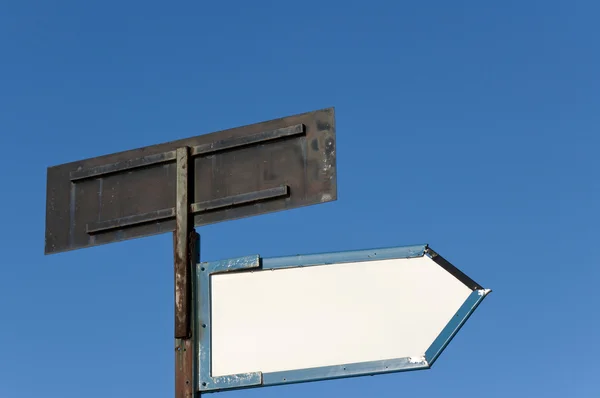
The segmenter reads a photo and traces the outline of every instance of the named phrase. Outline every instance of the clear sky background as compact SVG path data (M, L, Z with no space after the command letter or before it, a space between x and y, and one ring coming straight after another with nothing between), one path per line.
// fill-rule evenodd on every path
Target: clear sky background
M44 257L46 167L53 165L327 107L336 106L339 198L336 202L200 228L203 261L258 253L267 256L428 243L483 286L494 289L431 370L225 393L222 397L463 397L600 397L598 266L599 179L600 67L598 1L336 1L87 1L7 0L0 2L0 206L2 213L0 272L0 397L168 397L173 395L173 308L172 237L164 235Z

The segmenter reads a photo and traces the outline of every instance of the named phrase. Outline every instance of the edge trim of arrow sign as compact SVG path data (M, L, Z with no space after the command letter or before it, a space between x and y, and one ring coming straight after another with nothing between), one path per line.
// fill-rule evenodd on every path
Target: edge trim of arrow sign
M429 369L483 300L492 291L482 287L425 244L410 246L320 254L303 255L272 258L265 258L255 255L198 264L197 274L201 294L198 299L199 319L206 323L210 318L210 276L215 274L259 268L263 270L322 265L338 263L421 257L426 255L468 287L472 292L449 322L426 351L424 356L419 358L402 358L313 368L269 373L256 372L214 377L210 375L211 356L210 349L211 336L210 327L205 323L196 325L200 335L198 350L199 354L199 391L204 392L244 388L255 386L267 386L389 373L416 370Z

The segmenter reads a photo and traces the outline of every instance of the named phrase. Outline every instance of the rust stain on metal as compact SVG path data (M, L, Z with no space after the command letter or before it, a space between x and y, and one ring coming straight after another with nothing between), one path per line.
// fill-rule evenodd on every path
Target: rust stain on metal
M193 322L190 322L186 338L175 338L175 398L194 398L197 387L197 381L195 365L196 357L194 339L196 331ZM186 259L189 271L186 290L190 293L187 297L191 302L194 289L193 290L195 264L199 261L199 236L193 229L188 236L188 245L186 248ZM195 314L194 307L187 303L186 316L188 320L194 319Z
M175 362L176 366L175 379L175 398L193 398L196 387L194 380L194 348L193 339L177 339L175 349Z
M192 229L189 198L189 148L186 147L177 149L176 204L175 210L176 216L176 225L174 242L175 304L175 338L188 338L190 329L189 310L190 302L189 297L191 293L190 286L190 260L189 254L190 241Z

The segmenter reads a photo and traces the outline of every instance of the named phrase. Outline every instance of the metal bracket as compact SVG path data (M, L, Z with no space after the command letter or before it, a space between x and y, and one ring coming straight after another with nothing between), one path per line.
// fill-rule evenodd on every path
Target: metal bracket
M289 196L289 188L286 184L282 186L230 196L202 202L192 203L188 211L190 216L198 214L253 203L268 200L283 198ZM117 229L155 222L176 219L176 208L171 207L151 212L104 221L88 223L86 226L86 232L90 235Z
M302 123L291 126L269 131L262 132L248 136L239 137L222 140L213 143L190 147L188 153L190 157L205 156L222 151L229 150L240 147L257 144L279 139L301 135L305 135L305 127ZM142 157L130 160L97 166L89 168L75 170L70 173L70 181L76 181L98 177L148 166L171 162L179 158L177 154L178 149L162 153Z
M176 178L176 204L175 209L176 227L174 233L174 269L175 291L175 398L193 398L195 391L195 346L193 338L194 331L190 321L194 315L192 303L193 287L193 273L194 265L198 259L199 247L199 239L193 228L193 222L190 213L190 199L191 185L189 148L183 147L176 150L177 173Z
M189 212L190 207L189 198L189 168L189 148L186 147L177 149L176 204L175 211L176 225L174 241L175 307L175 338L189 338L189 318L190 297L191 291L190 287L191 279L189 274L190 264L190 255L189 251L190 243L190 235L193 230L193 226Z

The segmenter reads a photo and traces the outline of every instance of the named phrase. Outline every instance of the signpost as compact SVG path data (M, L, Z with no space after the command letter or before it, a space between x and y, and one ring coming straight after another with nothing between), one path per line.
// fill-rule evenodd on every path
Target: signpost
M174 232L176 398L191 397L197 392L194 366L196 356L192 301L194 268L199 260L199 239L194 230L196 226L336 200L335 122L334 109L330 108L172 142L60 165L48 169L47 190L45 253L50 254L166 232Z
M200 264L197 226L336 200L336 151L334 110L330 108L172 142L60 165L48 168L45 254L51 254L173 231L174 246L175 358L175 398L190 398L205 392L429 368L488 292L425 245L396 248L268 259L255 256Z
M197 264L197 299L200 360L198 376L200 391L210 392L422 369L429 368L472 313L489 292L467 276L426 245L276 258L247 257Z

